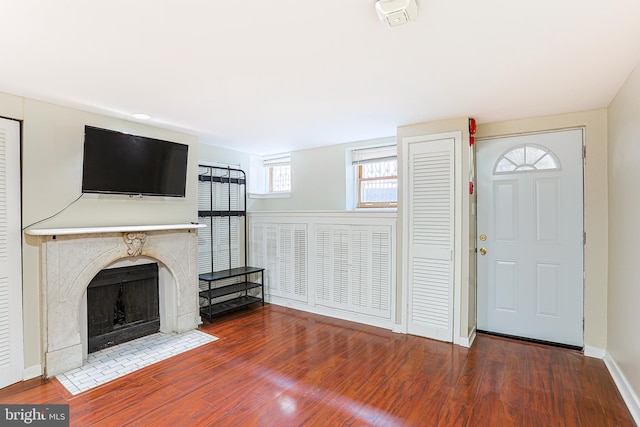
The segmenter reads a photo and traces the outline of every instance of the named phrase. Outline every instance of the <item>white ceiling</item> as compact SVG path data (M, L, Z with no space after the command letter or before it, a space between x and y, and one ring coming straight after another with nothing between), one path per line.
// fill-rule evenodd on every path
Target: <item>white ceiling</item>
M454 117L475 117L479 123L606 107L640 59L640 0L541 0L526 2L518 0L418 0L419 16L416 22L393 28L377 20L373 0L93 0L2 0L0 11L0 91L121 117L140 111L154 116L150 124L198 134L201 142L258 154L276 153L297 149L394 135L397 126Z

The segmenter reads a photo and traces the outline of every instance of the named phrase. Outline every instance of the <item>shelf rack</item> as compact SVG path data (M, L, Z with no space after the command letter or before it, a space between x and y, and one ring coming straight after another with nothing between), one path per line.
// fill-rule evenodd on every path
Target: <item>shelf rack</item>
M239 168L199 165L198 186L199 191L198 210L199 221L207 223L208 229L199 229L199 279L200 315L211 321L216 316L257 303L264 305L264 268L247 266L247 259L246 182L246 173Z

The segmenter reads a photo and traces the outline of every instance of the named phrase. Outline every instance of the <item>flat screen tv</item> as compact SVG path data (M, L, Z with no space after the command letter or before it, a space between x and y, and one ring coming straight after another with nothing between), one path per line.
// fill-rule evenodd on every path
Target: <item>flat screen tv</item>
M184 197L186 184L188 149L188 145L102 129L85 125L82 189L82 193L100 193Z

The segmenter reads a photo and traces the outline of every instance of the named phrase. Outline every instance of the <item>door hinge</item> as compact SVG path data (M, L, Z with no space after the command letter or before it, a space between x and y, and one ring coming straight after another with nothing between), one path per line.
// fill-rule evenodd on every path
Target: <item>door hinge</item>
M583 245L587 245L586 244L587 239L586 232L583 232Z
M582 150L582 158L585 159L586 159L586 147L587 146L583 145Z

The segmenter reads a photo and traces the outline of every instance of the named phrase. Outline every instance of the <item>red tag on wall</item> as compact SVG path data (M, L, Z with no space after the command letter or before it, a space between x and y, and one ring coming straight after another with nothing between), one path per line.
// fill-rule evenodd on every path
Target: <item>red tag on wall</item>
M469 121L469 131L471 135L474 135L476 132L476 122L474 118L470 118Z

